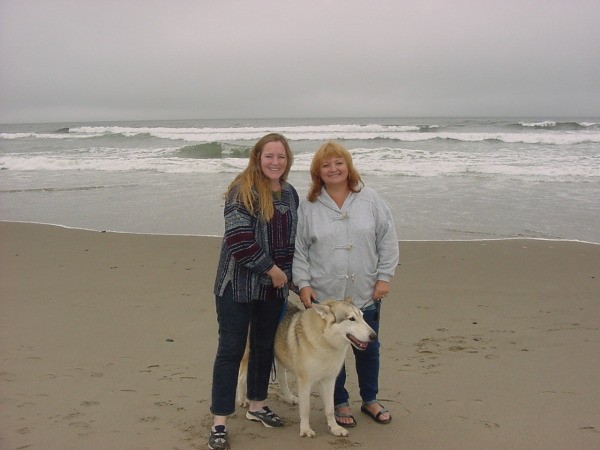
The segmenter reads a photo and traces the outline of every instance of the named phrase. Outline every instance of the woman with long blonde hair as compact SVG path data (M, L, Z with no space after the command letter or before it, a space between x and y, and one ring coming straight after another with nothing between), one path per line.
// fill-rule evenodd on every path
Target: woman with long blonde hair
M268 427L280 427L284 423L266 404L275 332L289 291L297 222L298 193L287 181L293 158L287 139L280 134L272 133L261 138L251 150L247 167L230 184L224 196L225 202L224 213L225 229L214 288L219 334L213 374L211 413L214 417L208 443L209 449L224 449L229 447L226 420L235 410L235 398L239 366L248 340L250 351L247 380L247 395L249 402L246 418L263 424Z

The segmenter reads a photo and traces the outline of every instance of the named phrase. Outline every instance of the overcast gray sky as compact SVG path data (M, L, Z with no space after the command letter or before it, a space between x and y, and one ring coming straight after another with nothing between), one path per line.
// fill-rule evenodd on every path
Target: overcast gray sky
M521 116L545 118L553 116L600 117L600 0L310 0L0 0L0 123L16 122L207 118L391 116Z

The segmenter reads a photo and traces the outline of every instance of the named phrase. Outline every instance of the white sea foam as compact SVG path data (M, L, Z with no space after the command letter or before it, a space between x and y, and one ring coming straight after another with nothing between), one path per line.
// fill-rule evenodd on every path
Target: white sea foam
M358 139L373 139L377 137L384 138L391 133L418 132L421 128L417 126L390 126L375 124L369 125L330 125L308 126L270 127L237 127L217 128L211 127L195 128L143 127L136 128L115 126L111 127L78 127L70 129L70 133L96 134L118 134L131 137L145 134L156 138L194 142L255 141L267 133L274 132L285 134L288 139L293 140Z
M564 126L565 127L573 126L586 128L589 127L593 127L597 124L594 122L557 122L547 120L549 121L531 122L519 122L519 126L520 125L524 127L543 128L551 128Z
M592 147L600 141L600 132L593 130L550 131L545 129L517 132L474 132L472 127L466 127L466 131L444 131L446 127L435 124L422 126L406 125L358 124L264 127L249 126L239 127L148 127L102 126L72 127L68 133L44 133L26 132L0 133L1 137L8 140L32 138L64 139L68 138L97 137L118 146L65 146L62 150L53 146L47 152L32 143L32 151L5 151L0 154L0 168L5 170L26 171L55 171L86 170L110 172L139 171L150 171L162 173L222 173L237 172L245 166L247 151L255 140L269 131L282 132L292 141L308 141L334 139L345 139L353 142L349 147L362 171L366 173L430 177L443 175L478 174L489 176L510 176L552 179L556 181L597 180L600 175L600 156ZM312 156L312 146L310 154L300 150L295 156L293 171L308 171ZM552 121L519 123L528 127L551 127L557 123ZM377 146L375 139L391 142L389 146ZM157 148L151 147L160 142L159 137L167 146ZM438 144L423 146L429 141L438 139ZM479 147L468 143L491 143ZM560 122L565 126L575 122ZM591 126L596 122L581 122ZM413 142L416 148L406 148ZM361 144L370 143L373 149ZM152 135L152 141L143 140ZM127 147L122 144L135 144Z
M0 139L8 139L6 140L18 139L35 136L36 133L0 133Z
M547 149L527 152L516 150L501 149L494 151L425 150L394 147L360 148L351 150L356 166L365 174L383 174L399 176L415 176L428 177L444 175L477 174L488 176L512 176L536 179L551 179L555 181L572 181L576 179L592 181L600 179L600 156L589 155L585 151L577 152L552 151ZM29 153L11 153L0 156L0 168L18 171L52 171L87 170L112 172L135 171L150 171L162 173L235 173L243 169L247 163L246 157L231 157L225 148L220 157L195 158L178 156L178 148L144 149L135 148L129 149L95 147L84 151L80 150L60 153L45 152ZM295 154L293 171L309 171L312 153Z
M63 134L55 133L36 133L31 132L27 133L0 133L0 139L12 140L13 139L33 138L40 139L71 139L92 138L101 136L103 135L99 133L93 134L92 133L86 134L75 134L61 133Z
M556 122L552 121L545 121L541 122L520 122L519 124L525 127L552 127L556 126Z
M0 139L20 139L24 138L53 139L93 138L103 136L119 136L130 138L145 136L172 141L192 142L196 143L209 142L256 141L265 134L271 132L282 133L291 141L360 140L368 141L377 139L392 140L403 142L419 142L435 140L449 140L463 142L474 142L495 141L509 143L556 145L572 145L590 143L600 143L600 132L586 129L578 130L549 130L543 129L556 126L556 122L546 121L542 122L520 123L523 127L541 129L537 131L517 132L468 132L444 131L439 125L423 126L403 126L372 124L368 125L341 125L262 127L228 127L220 128L210 127L198 128L97 126L75 127L70 129L68 133L0 133ZM594 122L582 122L580 126L591 127L595 126Z

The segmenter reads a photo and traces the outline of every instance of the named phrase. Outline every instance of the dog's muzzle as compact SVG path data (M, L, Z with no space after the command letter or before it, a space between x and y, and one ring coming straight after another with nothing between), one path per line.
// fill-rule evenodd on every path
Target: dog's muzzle
M354 347L359 350L365 350L370 342L374 341L377 337L378 336L374 333L369 336L369 340L368 342L362 341L353 336L354 335L348 334L346 335L349 340Z

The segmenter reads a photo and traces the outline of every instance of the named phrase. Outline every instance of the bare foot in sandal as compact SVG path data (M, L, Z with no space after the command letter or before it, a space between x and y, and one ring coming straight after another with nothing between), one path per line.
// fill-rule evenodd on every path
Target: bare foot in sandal
M341 426L345 428L352 428L356 426L356 422L354 418L351 414L351 410L349 406L337 406L334 412L336 423Z
M377 402L367 404L363 404L361 407L361 411L366 414L370 417L376 422L382 424L386 424L390 422L392 418L388 410L384 406Z

